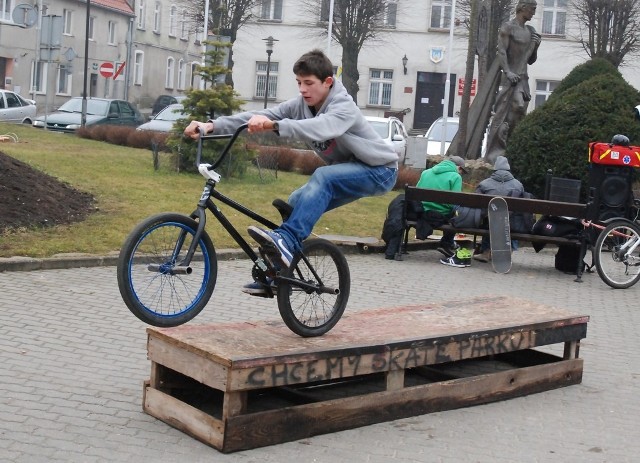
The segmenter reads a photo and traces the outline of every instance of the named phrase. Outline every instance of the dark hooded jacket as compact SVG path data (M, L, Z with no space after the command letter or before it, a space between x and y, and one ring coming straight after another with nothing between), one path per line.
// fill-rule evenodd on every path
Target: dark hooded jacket
M494 170L488 178L479 183L476 189L476 193L514 197L518 198L523 196L524 188L521 182L514 177L510 171L510 166L506 157L502 156L497 156L494 166Z

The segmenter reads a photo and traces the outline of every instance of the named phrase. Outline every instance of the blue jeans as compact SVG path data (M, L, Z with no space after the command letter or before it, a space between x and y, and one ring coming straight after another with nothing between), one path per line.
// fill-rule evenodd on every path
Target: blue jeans
M276 230L284 239L289 249L294 253L300 251L302 241L308 237L323 213L356 200L363 197L382 195L391 190L397 180L397 169L382 166L374 167L358 162L343 163L323 166L315 170L308 182L290 195L288 201L294 208L289 218Z

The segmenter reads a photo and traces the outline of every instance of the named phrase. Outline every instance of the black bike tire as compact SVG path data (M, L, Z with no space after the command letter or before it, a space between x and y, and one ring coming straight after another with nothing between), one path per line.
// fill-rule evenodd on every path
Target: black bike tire
M189 217L176 213L163 213L149 217L136 226L125 240L120 252L117 265L117 280L121 296L129 310L139 319L148 324L159 327L174 327L185 323L191 320L201 312L208 302L215 287L217 276L217 258L214 246L206 232L202 234L199 243L203 257L201 261L205 269L201 282L194 285L197 289L195 296L189 301L185 294L186 305L184 309L173 314L169 313L163 313L142 301L132 276L132 271L134 264L139 262L150 263L161 263L166 256L158 254L157 259L148 253L138 254L137 252L146 239L152 240L151 233L161 228L170 226L176 228L176 233L180 230L185 230L193 237L197 228L197 222ZM162 292L170 289L172 293L180 289L185 290L198 275L162 275L158 272L149 272L148 286L154 284L151 280L155 278L164 278L165 286L158 284L158 291ZM162 299L171 304L171 298L163 295ZM188 239L184 245L184 255L189 244ZM180 285L176 286L177 281Z
M640 237L640 228L636 223L624 220L617 220L609 223L599 234L594 247L594 261L598 275L607 285L615 289L625 289L630 287L637 283L640 279L640 271L633 277L624 282L619 282L606 272L604 259L612 259L612 253L604 250L607 244L610 239L609 234L615 229L622 227L630 229Z
M324 239L310 239L303 242L303 252L321 278L327 279L326 283L333 283L337 277L337 285L340 291L337 295L327 294L306 293L293 285L286 283L279 283L277 290L277 298L280 314L287 327L296 334L302 337L313 337L323 335L333 328L343 315L348 301L350 290L350 273L348 263L344 255L336 245ZM320 318L320 323L312 324L304 320L298 314L300 307L296 306L299 298L304 305L312 305L320 311L329 305L324 302L333 300L330 312L326 315ZM303 272L305 279L311 279L312 275L303 259L298 253L294 258L290 267L283 272L284 276L291 278L299 278L297 271Z

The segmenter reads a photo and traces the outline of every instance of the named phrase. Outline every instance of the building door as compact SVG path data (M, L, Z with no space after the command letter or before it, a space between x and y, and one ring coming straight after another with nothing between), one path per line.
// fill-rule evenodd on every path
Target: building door
M3 57L0 57L0 89L5 89L6 65L6 63L7 59Z
M413 126L414 129L428 129L433 122L443 114L443 104L445 93L446 77L446 73L418 72L416 88L415 111ZM455 94L455 90L456 74L451 74L448 112L448 116L453 116L453 109Z
M90 75L89 96L90 97L96 97L97 95L97 91L98 75L94 73L91 73Z

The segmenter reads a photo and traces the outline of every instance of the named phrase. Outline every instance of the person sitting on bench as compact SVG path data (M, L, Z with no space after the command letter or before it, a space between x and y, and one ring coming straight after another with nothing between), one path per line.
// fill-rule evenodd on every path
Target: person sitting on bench
M432 167L423 171L416 187L423 188L462 192L462 174L467 172L464 159L458 156L449 156L439 163ZM438 214L442 215L443 223L448 221L453 215L456 206L449 204L443 204L425 201L421 203L426 214ZM454 240L455 232L443 232L438 249L447 259L455 255L456 247Z
M514 177L510 170L510 166L506 157L502 156L498 156L494 165L492 174L487 178L479 183L475 191L476 193L487 194L497 196L522 197L524 190L522 183ZM490 241L489 236L483 236L481 241L480 252L472 257L478 261L487 263L491 260Z

